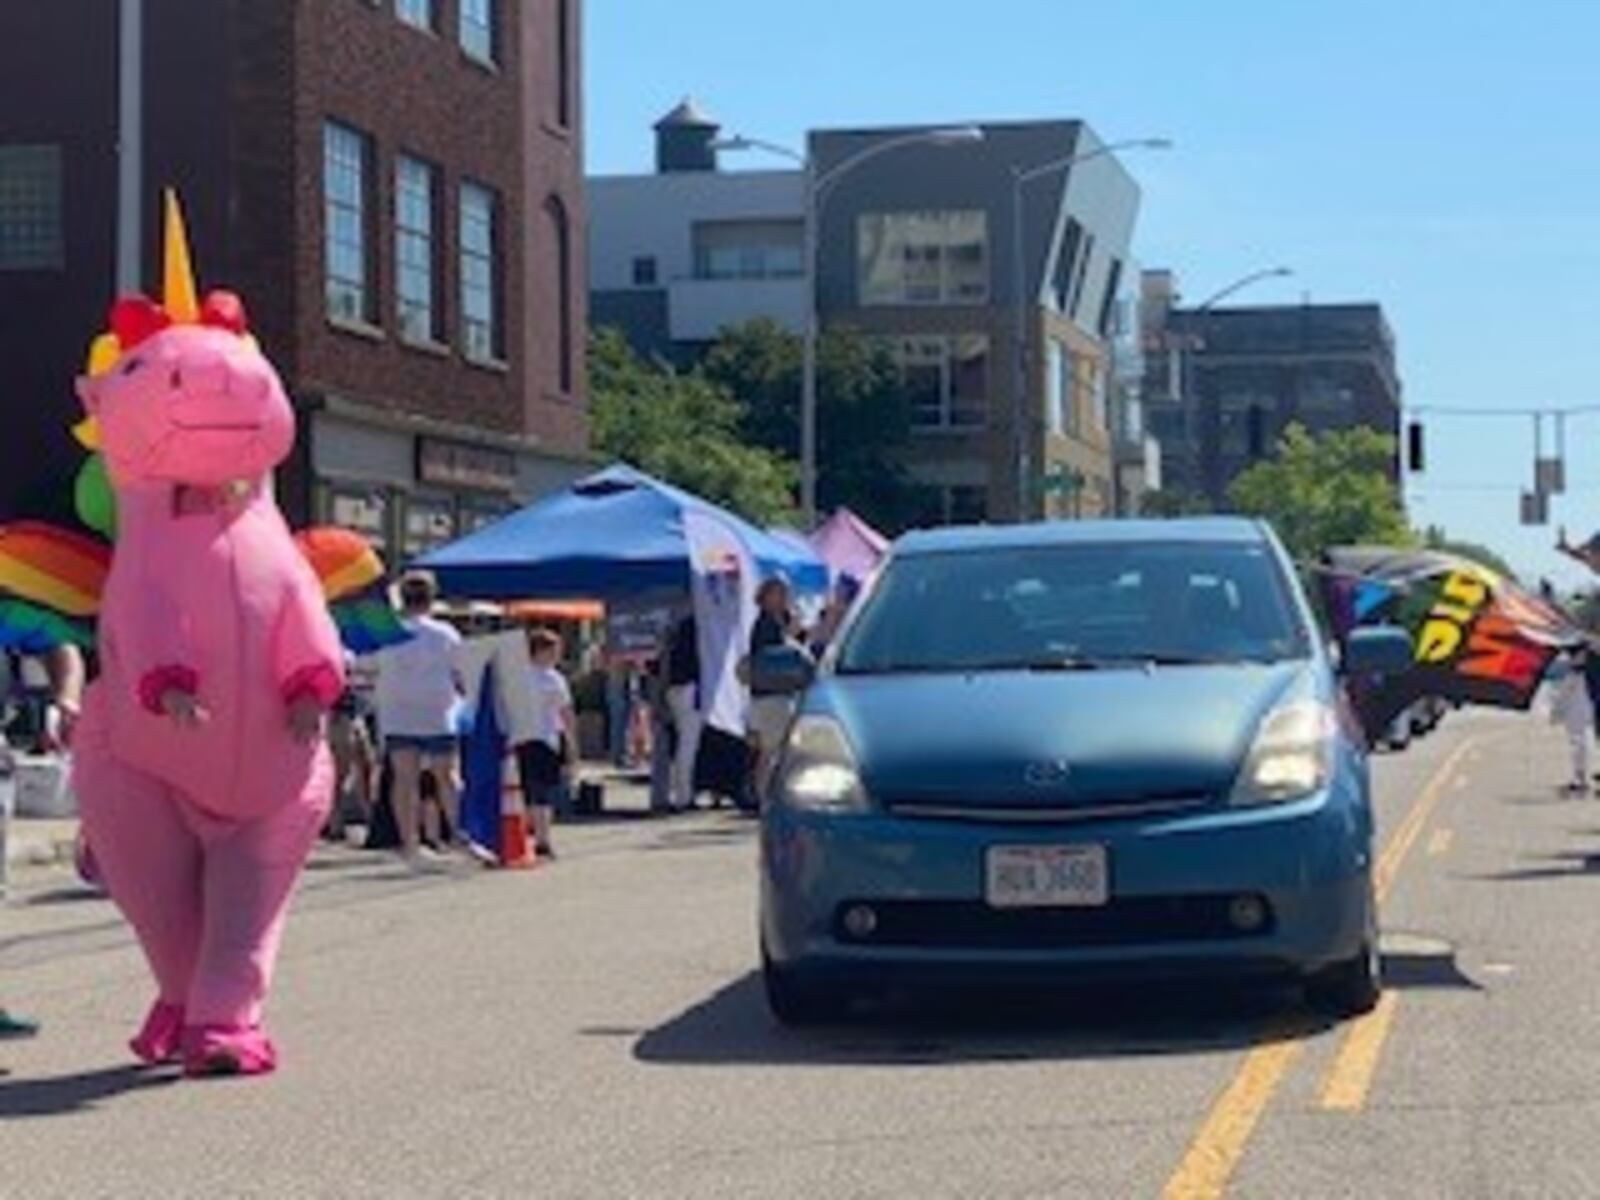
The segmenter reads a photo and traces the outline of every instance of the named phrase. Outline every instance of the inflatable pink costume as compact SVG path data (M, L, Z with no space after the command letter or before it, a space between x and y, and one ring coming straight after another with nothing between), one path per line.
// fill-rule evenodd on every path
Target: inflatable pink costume
M277 1055L260 1022L291 892L330 805L333 779L321 721L343 688L341 647L318 578L294 542L272 496L270 472L291 450L295 424L282 384L247 332L243 308L232 294L213 293L197 304L176 206L169 198L166 291L163 307L143 298L119 301L112 313L115 357L102 353L105 369L79 381L80 396L95 422L117 499L119 534L100 616L101 676L90 689L75 751L74 783L104 884L138 935L158 986L159 997L131 1048L148 1063L182 1059L188 1074L261 1073L274 1068Z

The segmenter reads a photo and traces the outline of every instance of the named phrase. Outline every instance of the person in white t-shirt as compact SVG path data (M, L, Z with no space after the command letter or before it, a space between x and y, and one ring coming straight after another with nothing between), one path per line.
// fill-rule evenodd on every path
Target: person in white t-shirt
M533 739L516 747L519 772L530 816L537 855L547 858L555 858L551 837L553 809L561 791L568 785L577 748L577 733L573 699L569 685L559 668L563 650L561 637L548 629L535 629L528 634L531 657L528 684L534 696L536 713Z
M437 857L421 845L421 777L425 770L436 780L439 801L454 838L461 844L459 800L461 786L457 718L462 699L457 654L462 638L452 626L430 615L437 599L437 584L430 574L414 571L401 580L402 623L412 635L410 640L377 653L375 698L379 730L392 774L391 801L403 859L410 865L424 869L439 865Z

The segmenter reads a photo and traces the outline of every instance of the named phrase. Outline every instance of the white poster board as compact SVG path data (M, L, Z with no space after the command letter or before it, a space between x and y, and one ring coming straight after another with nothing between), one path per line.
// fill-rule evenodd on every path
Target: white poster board
M517 745L534 739L537 727L537 706L529 681L531 658L525 634L519 630L465 640L457 650L457 668L469 704L476 705L480 697L484 671L492 664L495 669L497 715L500 727L509 744Z

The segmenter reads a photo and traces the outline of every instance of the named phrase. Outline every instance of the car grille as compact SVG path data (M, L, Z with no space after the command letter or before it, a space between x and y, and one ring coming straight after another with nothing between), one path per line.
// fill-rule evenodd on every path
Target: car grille
M1005 824L1063 825L1174 815L1207 808L1212 802L1208 796L1187 794L1180 796L1151 797L1112 802L1024 806L1001 803L940 802L905 799L886 801L886 807L895 815L904 818Z
M1264 907L1265 921L1248 931L1241 931L1230 918L1230 909L1239 895L1123 898L1097 908L996 909L977 901L869 901L841 903L836 913L835 932L840 941L852 944L909 947L1036 949L1114 946L1259 937L1271 933L1275 922L1269 902L1262 896L1250 896ZM844 913L858 904L871 908L877 921L870 934L854 935L846 928Z

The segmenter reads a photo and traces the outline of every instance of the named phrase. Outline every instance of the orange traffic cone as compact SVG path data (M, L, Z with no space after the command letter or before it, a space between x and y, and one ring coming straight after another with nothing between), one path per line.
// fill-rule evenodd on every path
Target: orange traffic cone
M538 860L531 850L526 810L516 755L507 755L505 777L502 793L498 854L498 867L508 869L528 869L538 865Z

